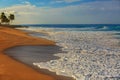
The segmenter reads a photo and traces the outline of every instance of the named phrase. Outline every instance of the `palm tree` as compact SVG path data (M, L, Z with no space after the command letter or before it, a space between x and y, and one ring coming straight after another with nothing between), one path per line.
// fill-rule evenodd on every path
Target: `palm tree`
M0 16L1 22L1 23L5 23L9 24L10 21L6 16L4 12L2 12Z
M6 18L5 14L6 13L2 12L0 17L1 21L1 23L4 23Z
M14 14L10 14L9 16L9 20L12 22L15 18Z

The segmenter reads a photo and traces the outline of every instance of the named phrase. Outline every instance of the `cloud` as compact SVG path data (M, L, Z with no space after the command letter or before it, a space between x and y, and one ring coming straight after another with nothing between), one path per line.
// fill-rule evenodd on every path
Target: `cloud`
M63 2L67 3L71 3L79 1L82 1L80 0L55 0L51 2L54 3L63 3Z
M24 1L21 3L27 4L25 5L29 5L32 4L28 1Z
M2 7L0 10L0 12L5 11L9 12L12 11L17 12L15 13L16 17L15 23L18 24L70 24L68 23L75 24L91 24L95 23L96 24L115 23L120 23L120 15L119 17L120 11L120 6L118 1L96 1L94 2L84 3L80 5L73 5L62 7L57 8L47 7L36 7L35 5L29 4L24 4L16 5L6 8L3 9Z
M64 2L70 3L80 1L82 0L64 0Z

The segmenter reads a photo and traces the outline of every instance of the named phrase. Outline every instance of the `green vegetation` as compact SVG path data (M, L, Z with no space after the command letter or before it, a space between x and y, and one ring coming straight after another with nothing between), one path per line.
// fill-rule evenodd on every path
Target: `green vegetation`
M0 24L8 24L9 26L10 22L12 22L15 18L14 14L11 14L7 17L3 11L0 16Z

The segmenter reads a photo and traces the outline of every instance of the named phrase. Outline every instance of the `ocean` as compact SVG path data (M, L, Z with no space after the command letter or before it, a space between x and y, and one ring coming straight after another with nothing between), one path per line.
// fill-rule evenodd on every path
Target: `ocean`
M26 26L30 27L24 30L36 31L35 32L37 31L38 32L42 30L43 30L47 31L45 30L52 32L53 30L53 32L68 31L72 32L87 31L95 31L110 32L116 32L112 35L114 35L114 37L120 39L120 32L119 34L120 30L120 24L30 24L32 25L28 24L26 24L22 26ZM38 36L41 34L37 35Z
M60 28L60 29L64 30L77 31L120 31L120 24L32 24L34 25L30 24L32 25L23 25L26 26L38 28L53 28L57 30Z
M26 28L21 28L21 29L29 32L30 30L30 35L38 37L40 37L55 41L57 46L61 47L61 50L64 52L54 54L53 56L59 57L59 59L46 61L47 62L35 61L34 60L33 65L38 67L47 69L53 72L56 72L56 74L61 75L72 77L76 79L77 80L119 80L120 78L120 24L39 24L35 25L26 25L30 27Z

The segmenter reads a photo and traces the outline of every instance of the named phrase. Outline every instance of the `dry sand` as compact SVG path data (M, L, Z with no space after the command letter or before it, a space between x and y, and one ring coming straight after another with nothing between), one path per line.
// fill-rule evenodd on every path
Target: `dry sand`
M39 38L35 38L27 35L27 33L14 29L5 27L0 27L0 80L56 80L53 76L49 76L49 75L38 72L31 68L27 66L12 59L3 53L4 50L11 47L22 45L55 45L55 43L51 41L45 39Z

